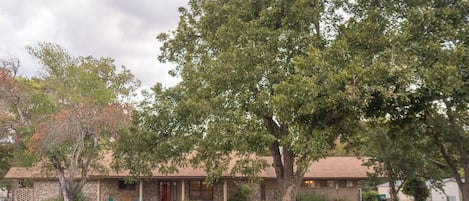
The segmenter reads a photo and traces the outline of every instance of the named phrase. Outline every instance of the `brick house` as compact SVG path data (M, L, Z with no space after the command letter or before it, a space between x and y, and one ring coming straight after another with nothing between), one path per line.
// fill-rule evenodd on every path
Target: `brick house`
M272 201L279 200L279 194L274 169L270 167L259 174L261 181L256 183L247 183L247 179L240 177L235 177L225 174L217 182L210 186L206 185L204 181L206 174L201 169L183 168L176 174L163 175L154 170L152 178L142 178L135 183L131 184L124 182L124 178L128 176L128 172L116 172L110 171L106 174L90 173L90 179L82 191L87 200L112 201L137 201L140 196L146 201L186 201L194 200L227 201L240 184L248 185L253 191L251 195L251 200L264 201ZM313 163L306 174L299 191L303 193L314 191L325 195L331 200L339 200L354 201L358 199L358 182L367 178L367 172L372 170L362 166L363 161L354 157L328 157ZM28 168L12 167L4 178L16 181L27 180L31 183L26 187L17 187L13 189L14 201L48 201L59 197L59 187L57 179L53 176L46 176L37 169Z

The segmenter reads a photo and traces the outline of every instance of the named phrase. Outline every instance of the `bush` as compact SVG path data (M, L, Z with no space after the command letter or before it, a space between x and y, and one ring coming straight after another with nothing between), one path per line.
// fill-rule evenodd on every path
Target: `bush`
M61 199L59 198L50 198L48 199L44 200L46 201L61 201Z
M237 186L237 187L233 192L228 200L229 201L249 201L250 199L250 197L253 191L251 187L249 185L243 184L241 184Z
M298 195L296 200L299 201L328 201L328 199L326 195L320 193L314 192L310 192L306 193L303 193Z
M366 190L368 191L363 191L362 195L362 199L365 201L378 201L378 192L374 190Z

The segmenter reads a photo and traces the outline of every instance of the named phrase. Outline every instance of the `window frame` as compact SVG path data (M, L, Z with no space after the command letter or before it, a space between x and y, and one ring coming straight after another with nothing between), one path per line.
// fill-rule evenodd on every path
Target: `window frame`
M202 180L189 180L188 182L189 189L188 194L189 192L189 199L194 200L212 201L213 199L213 186L209 186ZM207 197L203 197L206 195L210 195L210 198ZM197 186L197 189L194 189L194 186ZM197 185L193 185L193 183L197 183ZM194 196L194 194L196 194L199 196ZM210 192L209 193L209 194L206 193Z
M121 190L136 190L136 182L127 182L124 180L118 180L118 189Z

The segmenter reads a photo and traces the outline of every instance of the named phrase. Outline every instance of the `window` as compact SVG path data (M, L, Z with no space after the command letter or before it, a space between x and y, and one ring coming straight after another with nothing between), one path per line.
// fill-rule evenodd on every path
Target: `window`
M337 180L336 183L337 181L337 186L341 188L345 188L345 187L349 188L354 186L354 181L352 180Z
M136 185L135 182L128 182L124 180L120 180L118 181L119 189L124 190L122 189L127 190L134 190L136 189Z
M205 200L210 201L208 200L213 200L213 189L212 187L207 185L204 181L198 181L192 180L194 181L189 181L189 198L192 200Z
M334 182L333 180L327 180L327 187L335 188L333 187L335 187Z
M322 187L328 187L328 181L326 180L320 180L319 182L319 186Z
M338 180L337 183L338 187L342 188L346 187L347 181L345 180Z
M302 184L301 182L301 187L310 188L314 188L315 186L315 181L313 180L303 180Z

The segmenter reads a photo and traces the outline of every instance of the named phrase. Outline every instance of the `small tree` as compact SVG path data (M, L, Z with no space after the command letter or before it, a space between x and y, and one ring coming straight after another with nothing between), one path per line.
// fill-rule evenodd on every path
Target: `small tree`
M126 129L130 121L130 109L122 100L130 96L139 83L127 69L123 68L118 71L110 58L74 57L69 54L60 46L50 43L40 43L36 48L28 47L29 52L43 64L43 75L37 79L43 88L47 102L51 103L53 113L45 118L41 119L30 141L30 149L39 154L42 164L54 170L59 180L61 196L65 201L73 201L77 200L84 185L87 181L90 169L100 170L99 157L102 150L110 147L108 143Z
M430 191L428 187L424 178L413 178L406 180L403 184L402 192L408 195L409 195L413 196L415 201L424 201L429 197L430 193Z

